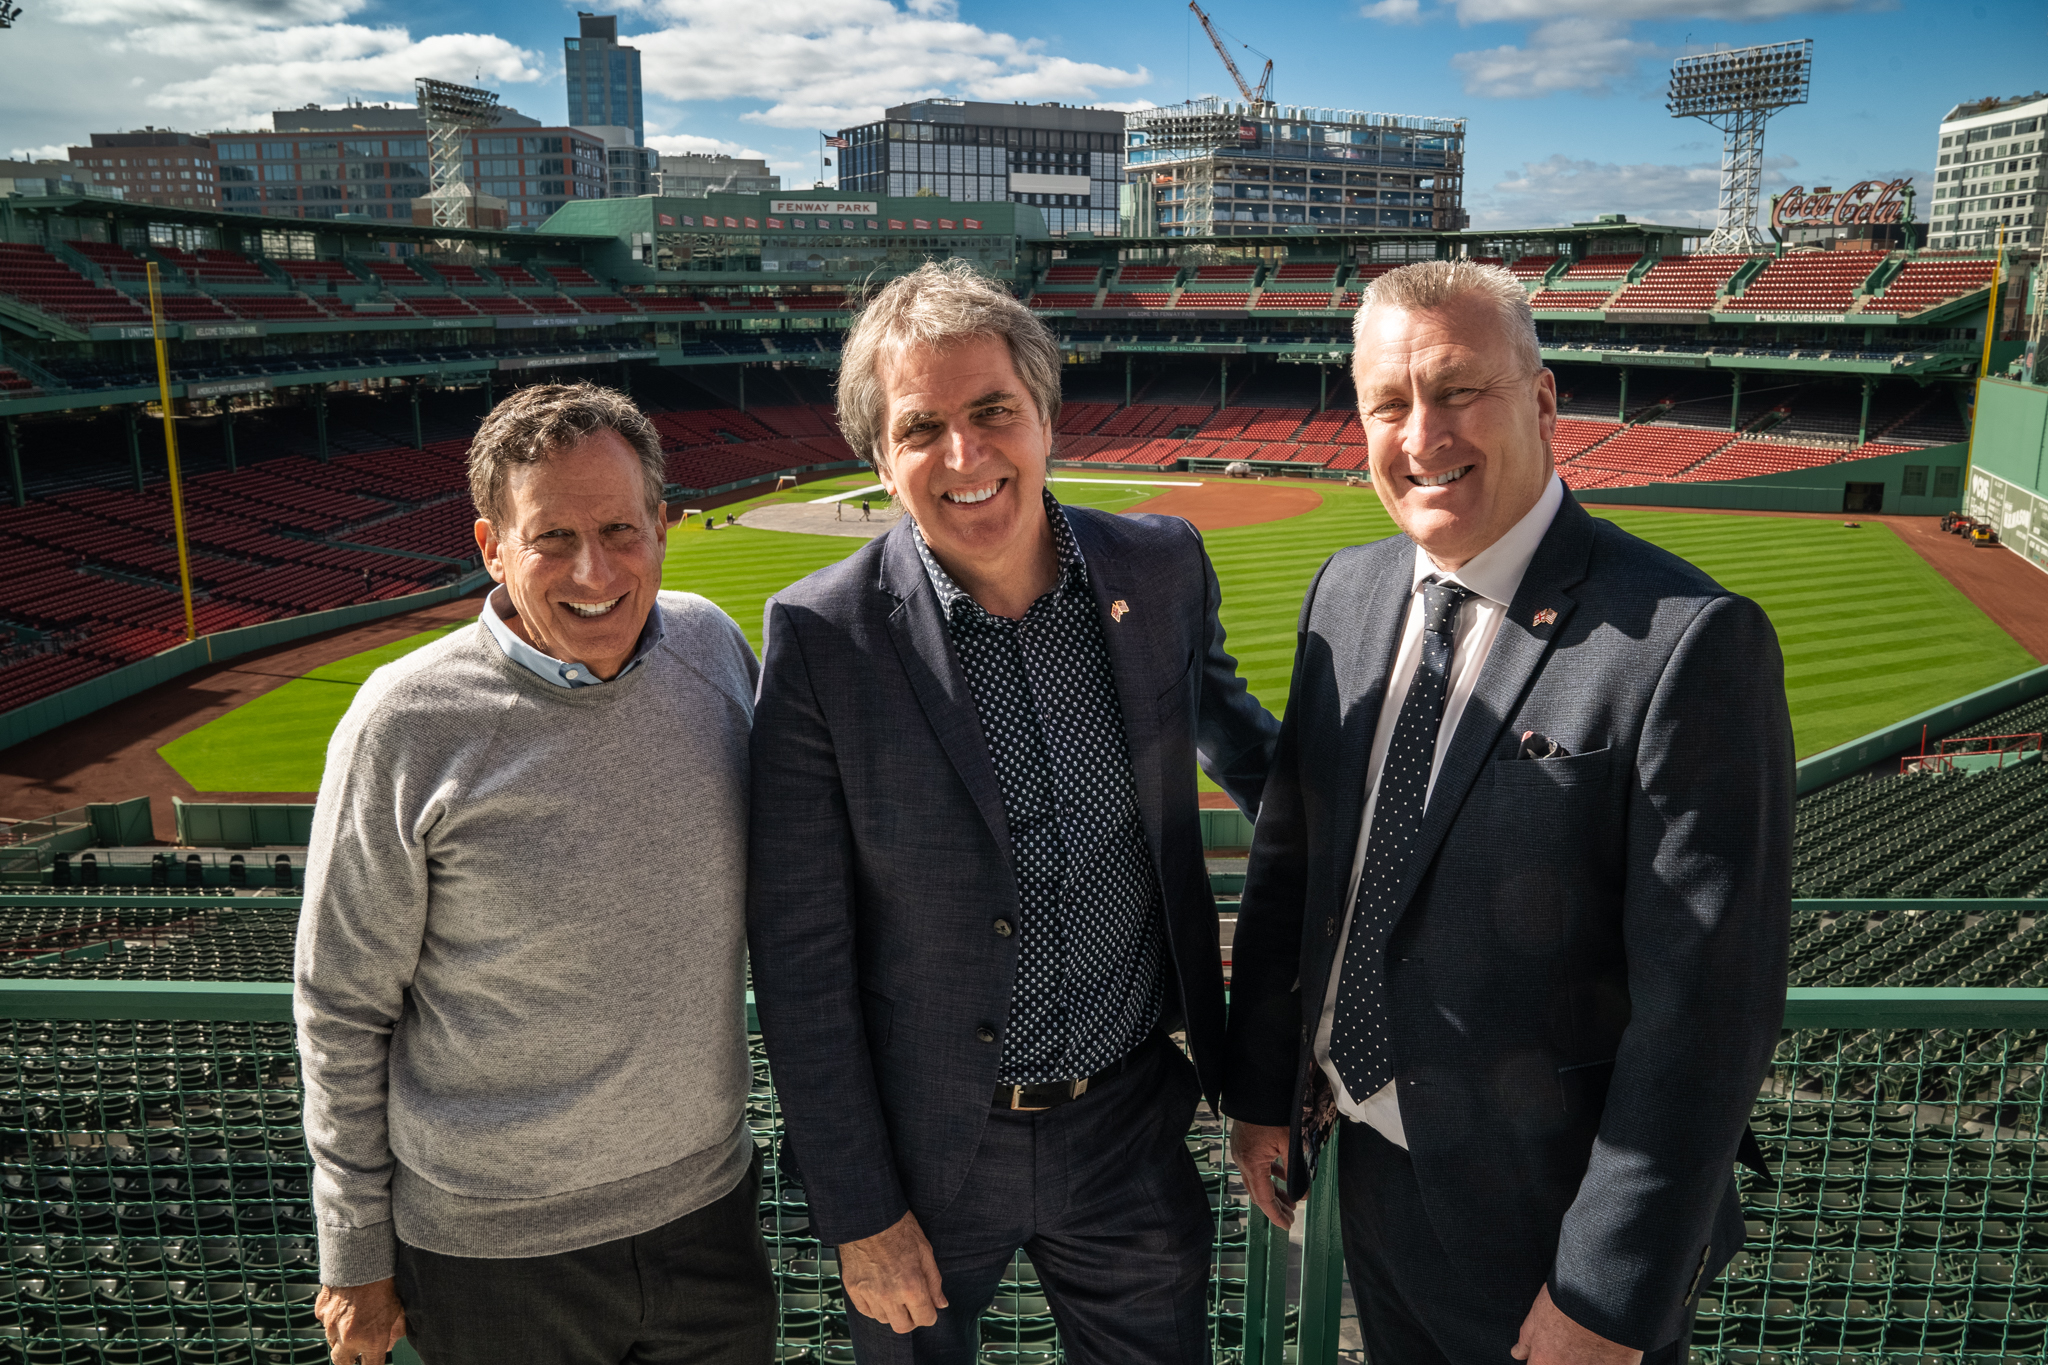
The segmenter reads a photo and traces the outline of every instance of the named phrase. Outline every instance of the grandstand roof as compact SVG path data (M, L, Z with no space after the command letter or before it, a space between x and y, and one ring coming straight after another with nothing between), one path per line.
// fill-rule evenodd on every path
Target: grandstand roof
M407 221L341 217L330 219L281 219L211 209L181 208L145 202L71 196L18 196L0 201L0 212L17 213L56 211L71 219L136 220L207 227L238 232L267 231L331 234L363 241L423 243L440 240L534 243L571 245L614 236L610 232L595 233L560 229L502 230L417 226ZM10 235L0 231L0 240Z

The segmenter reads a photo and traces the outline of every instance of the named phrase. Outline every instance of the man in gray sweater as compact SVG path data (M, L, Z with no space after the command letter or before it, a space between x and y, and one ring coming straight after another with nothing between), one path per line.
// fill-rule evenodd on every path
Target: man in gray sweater
M769 1362L776 1304L757 1219L743 989L748 737L757 663L740 630L706 599L658 589L665 538L660 444L650 423L619 393L579 384L526 388L499 405L482 426L470 456L478 545L496 580L478 622L373 673L334 734L319 797L297 948L295 987L323 1285L317 1308L337 1365L376 1364L408 1333L429 1365L616 1361Z

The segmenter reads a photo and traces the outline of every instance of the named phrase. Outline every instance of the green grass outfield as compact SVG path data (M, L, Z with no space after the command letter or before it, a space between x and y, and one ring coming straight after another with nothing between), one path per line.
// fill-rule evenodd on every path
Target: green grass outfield
M1803 758L2030 668L2037 662L1884 525L1851 530L1832 520L1613 509L1597 514L1698 564L1728 588L1759 600L1773 620L1785 650L1797 752ZM1338 548L1390 535L1393 526L1370 491L1327 482L1319 509L1288 520L1209 532L1206 539L1224 591L1223 621L1249 687L1276 713L1285 704L1300 597L1318 565ZM167 745L160 751L197 790L314 790L327 738L357 684L375 666L435 637L430 633L316 670ZM700 519L671 533L663 586L700 592L731 613L758 650L764 601L776 590L861 548L859 538L798 535L728 526L706 533ZM1090 472L1080 477L1116 481L1054 484L1062 501L1120 510L1143 499L1147 479ZM800 501L873 486L871 474L821 482L717 511L717 518L768 502Z
M375 669L437 639L464 624L458 621L325 665L256 698L158 749L158 753L198 791L307 792L318 789L328 740L361 685Z

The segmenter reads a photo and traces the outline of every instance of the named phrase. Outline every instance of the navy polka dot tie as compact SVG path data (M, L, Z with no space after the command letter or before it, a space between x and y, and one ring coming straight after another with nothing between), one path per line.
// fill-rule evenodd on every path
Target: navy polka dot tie
M1420 662L1405 697L1383 764L1341 972L1328 1054L1354 1103L1363 1103L1394 1078L1384 977L1384 954L1394 920L1395 894L1420 832L1439 732L1447 699L1458 609L1473 593L1461 587L1432 578L1424 579L1424 622Z

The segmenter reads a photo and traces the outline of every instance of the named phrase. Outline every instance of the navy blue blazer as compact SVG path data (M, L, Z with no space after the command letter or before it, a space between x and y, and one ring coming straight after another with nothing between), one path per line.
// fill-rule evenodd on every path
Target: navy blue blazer
M1676 557L1589 516L1568 493L1501 627L1438 774L1386 951L1397 1095L1415 1169L1434 1229L1451 1257L1531 1301L1546 1280L1560 1309L1603 1337L1646 1350L1676 1339L1695 1291L1711 1283L1743 1238L1731 1171L1781 1026L1786 981L1794 757L1778 641L1763 611ZM1227 1113L1257 1123L1294 1126L1292 1182L1300 1192L1302 1112L1321 1080L1310 1051L1328 985L1362 813L1367 760L1411 591L1414 543L1400 536L1338 553L1321 570L1302 608L1291 698L1256 834L1234 941ZM1555 738L1571 756L1534 761L1515 757L1525 730Z
M976 708L906 519L881 539L771 598L753 732L748 917L754 991L777 1092L820 1238L838 1244L883 1232L912 1208L928 1214L947 1204L965 1178L989 1115L1017 963L1017 939L993 928L1019 912L1003 799ZM1271 764L1278 726L1239 680L1218 617L1220 590L1197 532L1180 519L1067 508L1110 653L1143 823L1162 893L1171 962L1168 1008L1184 1026L1207 1095L1220 1089L1225 1019L1216 912L1204 864L1196 795L1196 761L1245 811L1254 813Z

